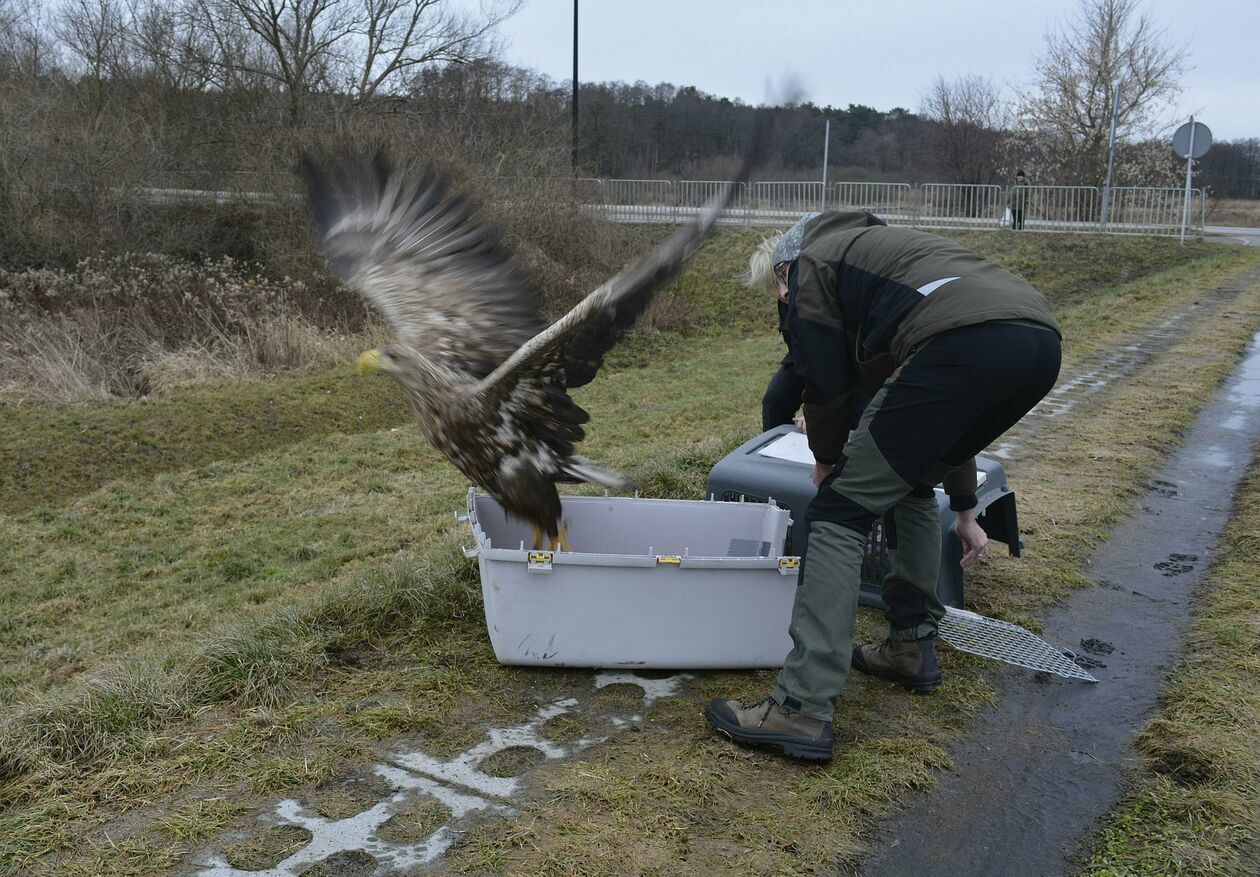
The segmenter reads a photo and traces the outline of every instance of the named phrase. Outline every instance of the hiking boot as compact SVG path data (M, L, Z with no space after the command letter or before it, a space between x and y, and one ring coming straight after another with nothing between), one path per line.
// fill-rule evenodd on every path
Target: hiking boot
M933 637L913 641L900 641L888 639L878 645L865 645L854 648L852 655L852 667L863 673L899 683L909 689L919 693L929 693L942 683L942 675L935 655Z
M807 716L779 705L770 697L747 707L735 700L712 700L706 711L706 719L717 730L741 745L761 747L776 750L787 756L814 761L829 761L832 756L832 723Z

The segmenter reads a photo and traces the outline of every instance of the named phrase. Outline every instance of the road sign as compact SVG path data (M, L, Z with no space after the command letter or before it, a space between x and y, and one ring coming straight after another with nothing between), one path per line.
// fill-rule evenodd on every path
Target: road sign
M1190 121L1184 124L1177 129L1173 136L1173 148L1177 155L1183 158L1199 158L1205 154L1212 145L1212 137L1210 129L1202 123Z
M1212 144L1211 133L1207 126L1199 123L1191 116L1188 122L1180 127L1173 135L1173 147L1177 154L1187 160L1183 218L1180 242L1184 245L1191 207L1193 159L1203 156Z

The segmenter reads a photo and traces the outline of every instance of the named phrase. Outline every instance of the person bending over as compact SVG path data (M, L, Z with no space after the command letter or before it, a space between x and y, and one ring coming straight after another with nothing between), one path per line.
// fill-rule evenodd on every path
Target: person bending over
M705 714L712 727L742 744L768 747L791 756L821 761L832 757L832 713L852 667L925 693L942 682L933 646L944 610L936 594L940 555L939 516L932 486L944 480L968 567L986 552L987 538L975 519L976 470L973 457L1017 422L1054 386L1060 364L1060 330L1044 297L1024 280L945 238L904 227L868 224L866 214L830 212L804 219L780 240L764 242L750 260L750 275L765 288L786 294L788 331L796 376L801 379L808 441L816 461L811 477L819 490L806 511L810 540L800 571L790 625L792 645L773 693L754 704L719 698L709 704ZM881 584L890 631L882 643L852 647L863 554L870 526L882 515L889 541L890 569ZM866 386L874 391L851 435L852 399Z

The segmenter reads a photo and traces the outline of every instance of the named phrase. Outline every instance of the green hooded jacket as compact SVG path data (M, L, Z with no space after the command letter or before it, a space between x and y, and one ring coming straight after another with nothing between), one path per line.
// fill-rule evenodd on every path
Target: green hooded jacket
M1062 333L1044 297L1022 278L943 237L905 227L867 224L867 214L828 212L811 221L806 229L800 254L789 271L789 322L796 373L805 381L804 406L810 447L818 461L830 464L838 459L851 424L850 408L853 394L873 391L927 338L952 329L995 320L1029 321Z

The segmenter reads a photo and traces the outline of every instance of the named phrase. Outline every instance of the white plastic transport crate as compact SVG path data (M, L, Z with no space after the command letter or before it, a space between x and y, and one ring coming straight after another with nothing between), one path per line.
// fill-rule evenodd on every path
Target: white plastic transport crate
M475 544L467 553L478 558L489 635L498 661L507 664L590 667L691 668L779 667L792 646L788 630L799 559L779 555L790 521L789 512L773 504L604 497L563 497L562 521L574 551L535 551L529 524L508 516L492 497L469 490L467 513Z

